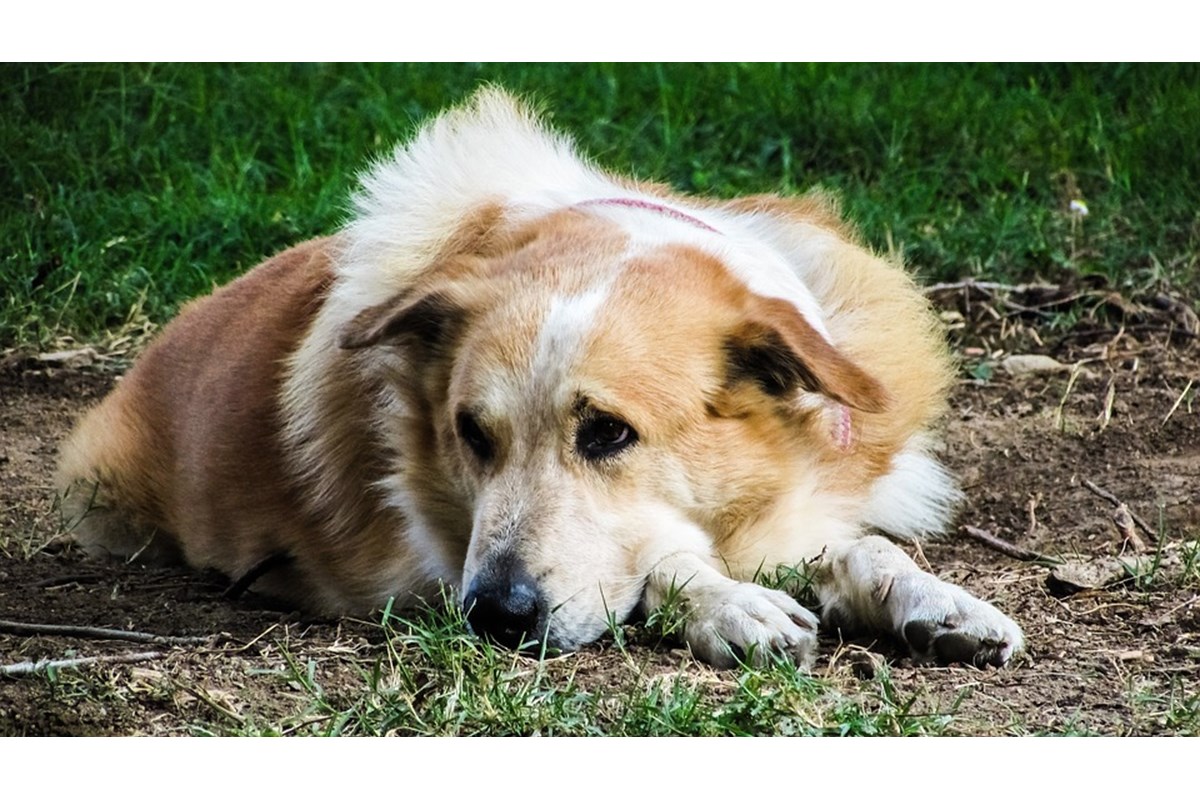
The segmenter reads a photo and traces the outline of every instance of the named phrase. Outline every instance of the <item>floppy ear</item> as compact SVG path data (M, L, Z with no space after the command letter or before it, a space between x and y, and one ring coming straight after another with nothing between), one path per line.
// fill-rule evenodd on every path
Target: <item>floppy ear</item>
M889 401L886 392L879 383L828 342L791 303L781 299L754 295L751 300L748 318L727 337L725 345L730 381L751 380L772 397L784 398L800 390L820 393L848 407L872 413L885 411Z
M443 347L453 339L467 312L446 290L424 292L404 292L381 304L367 308L344 326L340 333L338 343L342 349L359 349L381 344L417 343L431 349Z

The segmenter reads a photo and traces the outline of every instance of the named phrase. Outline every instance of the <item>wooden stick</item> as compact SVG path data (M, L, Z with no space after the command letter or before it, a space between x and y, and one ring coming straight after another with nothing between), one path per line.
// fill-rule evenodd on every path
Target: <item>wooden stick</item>
M192 686L181 684L180 688L205 704L215 711L231 719L240 725L245 725L246 721L244 717L232 709L220 703L205 691L200 690Z
M205 643L212 640L214 636L192 637L166 636L141 632L102 628L32 623L25 623L0 619L0 633L11 633L27 635L45 635L116 640L168 645Z
M144 652L140 653L107 655L60 660L42 659L36 662L28 661L0 666L0 676L15 676L36 674L54 669L63 669L105 663L135 663L155 659L163 655L158 652Z
M927 294L943 291L966 289L972 288L987 292L1001 291L1006 292L1023 292L1032 289L1053 289L1060 288L1052 284L1024 284L1016 285L985 281L978 281L970 279L948 283L939 283L924 287L922 291Z
M960 529L971 538L1014 559L1049 564L1060 564L1061 560L1035 551L1023 548L1005 541L982 529L969 525L965 525Z
M1027 513L1029 521L1026 536L1031 538L1036 531L1037 524L1036 510L1041 498L1041 494L1037 493L1030 495L1027 505Z
M1188 382L1183 391L1179 396L1163 420L1160 426L1165 426L1182 402L1193 385L1194 379L1188 380Z
M1110 492L1098 486L1088 479L1082 479L1082 485L1088 490L1110 503L1116 508L1124 506L1135 524L1142 530L1153 544L1157 545L1158 537L1154 530L1137 515L1122 501Z
M81 574L79 575L62 575L49 578L39 581L33 585L37 588L48 589L59 588L73 584L93 583L103 581L103 576L96 574Z

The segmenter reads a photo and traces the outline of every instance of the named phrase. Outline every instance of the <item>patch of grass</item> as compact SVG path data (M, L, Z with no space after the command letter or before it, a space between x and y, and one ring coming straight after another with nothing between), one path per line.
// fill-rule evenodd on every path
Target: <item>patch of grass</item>
M1184 156L1200 136L1200 68L1195 65L736 65L730 64L138 65L68 64L0 66L0 177L0 344L45 344L65 334L92 340L132 319L165 320L188 298L206 292L290 243L338 228L357 171L410 133L415 123L490 80L537 97L601 164L692 191L722 195L825 187L837 193L874 247L898 249L929 280L971 275L1011 281L1029 276L1098 275L1120 288L1163 282L1195 286L1200 238L1200 164ZM1071 200L1086 201L1088 216L1070 212Z
M610 645L561 658L533 658L498 648L467 633L460 612L448 607L401 618L385 612L381 622L386 639L379 653L358 663L359 685L337 680L338 689L325 689L321 679L323 663L289 656L279 680L309 699L300 714L280 720L227 720L207 730L220 734L375 735L736 735L912 735L944 732L953 720L952 713L915 712L916 699L897 691L884 668L852 698L780 658L763 667L745 666L735 671L715 672L686 658L682 663L667 663L651 649ZM604 670L588 668L597 656L607 662Z
M1142 679L1135 683L1129 691L1130 701L1135 713L1135 719L1145 716L1155 718L1147 727L1151 729L1163 729L1183 735L1200 735L1200 692L1184 678L1176 676L1164 681L1153 679Z
M647 615L642 630L651 638L656 637L658 644L669 641L681 641L687 625L688 609L682 591L685 586L677 586L673 582L661 604ZM619 644L624 642L624 637L619 626L613 625L614 638Z
M820 604L814 584L817 577L818 558L811 562L792 565L777 565L769 572L761 570L754 576L754 581L766 587L784 592L797 599L802 604L812 608Z
M1183 543L1181 547L1181 588L1200 589L1200 537Z
M1173 534L1165 524L1165 509L1161 504L1158 509L1158 524L1156 528L1156 544L1151 551L1126 560L1125 568L1133 589L1143 594L1155 592L1177 590L1194 590L1200 587L1200 538L1186 532L1178 536Z
M1182 679L1175 679L1172 683L1167 695L1163 712L1165 725L1168 729L1192 736L1200 735L1200 692L1196 691L1194 687L1189 688Z
M1086 722L1076 719L1072 719L1063 724L1058 730L1052 732L1052 735L1060 737L1074 737L1078 738L1089 737L1094 737L1104 735L1099 733Z

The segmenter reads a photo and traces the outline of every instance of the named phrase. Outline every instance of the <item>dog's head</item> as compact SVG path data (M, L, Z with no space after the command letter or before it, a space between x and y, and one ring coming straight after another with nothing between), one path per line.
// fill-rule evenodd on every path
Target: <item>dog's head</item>
M642 596L645 575L655 562L678 550L712 552L770 506L796 480L795 467L806 452L838 447L828 421L850 408L876 413L887 401L878 384L837 350L792 301L753 291L724 253L720 231L666 205L637 208L576 204L458 247L398 295L359 314L342 332L342 347L384 353L396 402L390 406L405 420L393 448L429 450L427 465L463 505L462 530L438 534L463 542L462 599L471 626L505 644L537 641L565 650L590 641L630 614ZM645 236L630 230L638 224L665 225L682 236Z

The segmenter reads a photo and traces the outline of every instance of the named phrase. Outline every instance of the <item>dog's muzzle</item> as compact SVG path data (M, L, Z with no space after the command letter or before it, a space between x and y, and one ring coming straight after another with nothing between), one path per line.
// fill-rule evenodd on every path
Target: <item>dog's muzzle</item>
M538 642L545 632L541 614L542 602L534 581L521 566L509 564L479 572L472 581L463 599L463 608L468 624L475 633L503 646L516 649L530 646Z

